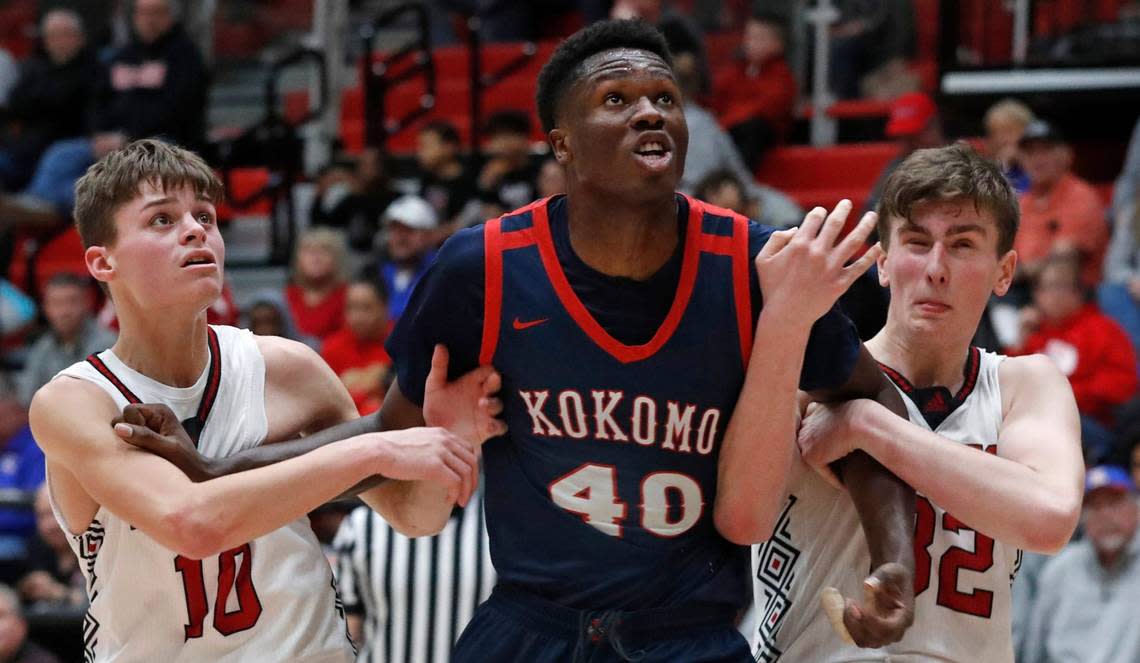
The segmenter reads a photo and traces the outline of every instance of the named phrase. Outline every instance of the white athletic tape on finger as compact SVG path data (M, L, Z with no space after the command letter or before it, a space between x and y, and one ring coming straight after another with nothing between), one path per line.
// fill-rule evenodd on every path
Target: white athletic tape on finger
M825 587L822 591L820 597L821 605L833 628L846 644L856 644L845 625L844 618L845 601L842 595L835 587Z

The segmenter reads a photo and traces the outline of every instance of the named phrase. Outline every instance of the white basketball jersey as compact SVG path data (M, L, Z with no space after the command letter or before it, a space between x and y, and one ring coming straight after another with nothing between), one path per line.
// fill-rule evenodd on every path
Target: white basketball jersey
M331 570L305 517L244 545L200 561L176 555L102 506L84 534L69 537L87 581L90 608L84 622L85 660L152 663L249 662L346 663L354 658ZM211 363L195 385L183 389L166 386L128 368L109 349L59 373L92 381L102 387L121 407L133 401L167 404L182 421L197 416L203 424L197 444L200 452L207 457L224 457L261 444L268 430L264 401L265 363L250 332L222 326L210 328ZM57 507L55 514L66 531L70 531ZM183 422L193 437L196 424Z
M862 581L870 571L870 555L857 513L846 492L837 490L797 459L789 487L789 496L770 540L753 548L754 599L757 618L751 637L756 660L799 663L952 661L962 663L1012 663L1011 586L1022 552L976 532L921 495L917 497L915 538L916 576L915 622L901 641L880 650L862 649L843 643L819 605L821 589L835 586L844 596L863 599ZM918 395L937 426L932 430L949 439L995 454L1003 410L997 370L1004 357L972 348L966 369L966 380L957 396L945 390L916 390L896 371L883 367L903 395L912 422L930 430L931 426L914 399Z

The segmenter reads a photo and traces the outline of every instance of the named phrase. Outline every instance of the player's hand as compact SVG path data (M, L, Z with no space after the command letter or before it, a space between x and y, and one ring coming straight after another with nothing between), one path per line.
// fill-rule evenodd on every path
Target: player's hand
M426 380L423 412L425 422L430 426L440 426L473 443L480 444L491 438L506 434L506 424L498 418L503 408L502 402L496 395L501 386L501 376L490 366L478 367L452 382L447 382L449 354L444 345L435 345L431 368Z
M849 401L825 404L813 402L808 405L797 431L797 444L801 457L805 463L819 472L831 483L842 490L842 484L828 466L859 449L862 433L858 421L869 409L875 407L874 402L866 399L856 399Z
M852 208L851 201L842 200L828 216L824 208L817 207L807 214L801 227L774 232L754 260L764 300L764 311L779 310L782 315L793 316L810 324L827 312L854 281L872 265L882 251L877 244L851 264L847 264L864 245L874 228L877 217L873 212L865 214L858 225L841 241L836 241Z
M854 644L864 648L878 648L899 641L913 622L914 616L913 574L903 565L891 562L880 566L864 582L864 597L861 603L849 597L844 600L842 623ZM829 614L833 625L838 629L834 616Z
M134 446L159 456L176 466L194 482L199 482L214 478L211 461L200 454L174 412L165 404L130 404L125 407L121 416L114 419L111 424L119 438Z
M381 461L378 473L390 479L406 481L427 481L447 488L447 500L465 507L477 485L479 466L478 446L456 435L447 429L438 427L420 427L369 434L378 437L381 445Z

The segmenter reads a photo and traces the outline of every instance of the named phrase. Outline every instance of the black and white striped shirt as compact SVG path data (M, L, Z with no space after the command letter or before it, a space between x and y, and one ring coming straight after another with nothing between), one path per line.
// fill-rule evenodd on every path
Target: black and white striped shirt
M484 521L481 494L476 493L465 509L454 514L438 536L410 539L396 532L378 514L366 507L357 508L343 522L334 542L337 555L337 579L346 610L364 618L364 641L359 648L358 663L448 663L454 643L471 617L476 606L488 597L495 582Z

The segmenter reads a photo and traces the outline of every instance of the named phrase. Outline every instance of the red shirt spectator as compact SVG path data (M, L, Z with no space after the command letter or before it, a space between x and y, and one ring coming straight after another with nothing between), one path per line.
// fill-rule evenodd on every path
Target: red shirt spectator
M285 293L297 330L304 334L322 339L328 337L343 325L347 286L342 284L336 287L322 298L313 303L307 302L304 289L297 285L292 284L285 287Z
M1117 323L1103 314L1093 304L1084 304L1084 292L1078 282L1079 266L1073 261L1051 256L1043 265L1034 286L1033 294L1034 304L1022 317L1028 328L1021 346L1009 352L1014 355L1039 353L1049 357L1069 380L1080 412L1095 419L1108 427L1112 427L1113 409L1130 399L1138 387L1136 356L1127 335Z
M1070 172L1071 151L1053 126L1041 121L1034 121L1027 126L1020 141L1022 163L1029 178L1029 189L1020 197L1021 223L1014 247L1018 251L1020 265L1031 278L1039 262L1052 251L1074 248L1080 252L1084 266L1080 275L1085 286L1093 286L1099 281L1104 254L1109 240L1109 231L1104 208L1095 190L1086 182Z
M298 331L321 340L340 329L344 323L346 288L343 270L346 263L347 245L343 235L331 229L318 227L308 231L299 239L293 262L292 283L285 288L285 296Z
M746 21L741 46L741 58L718 70L714 75L712 107L722 125L727 129L746 164L753 169L758 166L767 150L782 140L792 122L796 93L795 80L784 56L785 42L785 28L779 20L769 16L757 16Z
M361 415L369 414L379 409L383 396L385 378L392 361L383 348L388 329L387 304L376 283L358 280L347 287L347 305L345 313L346 326L327 338L322 346L321 355L346 386Z

